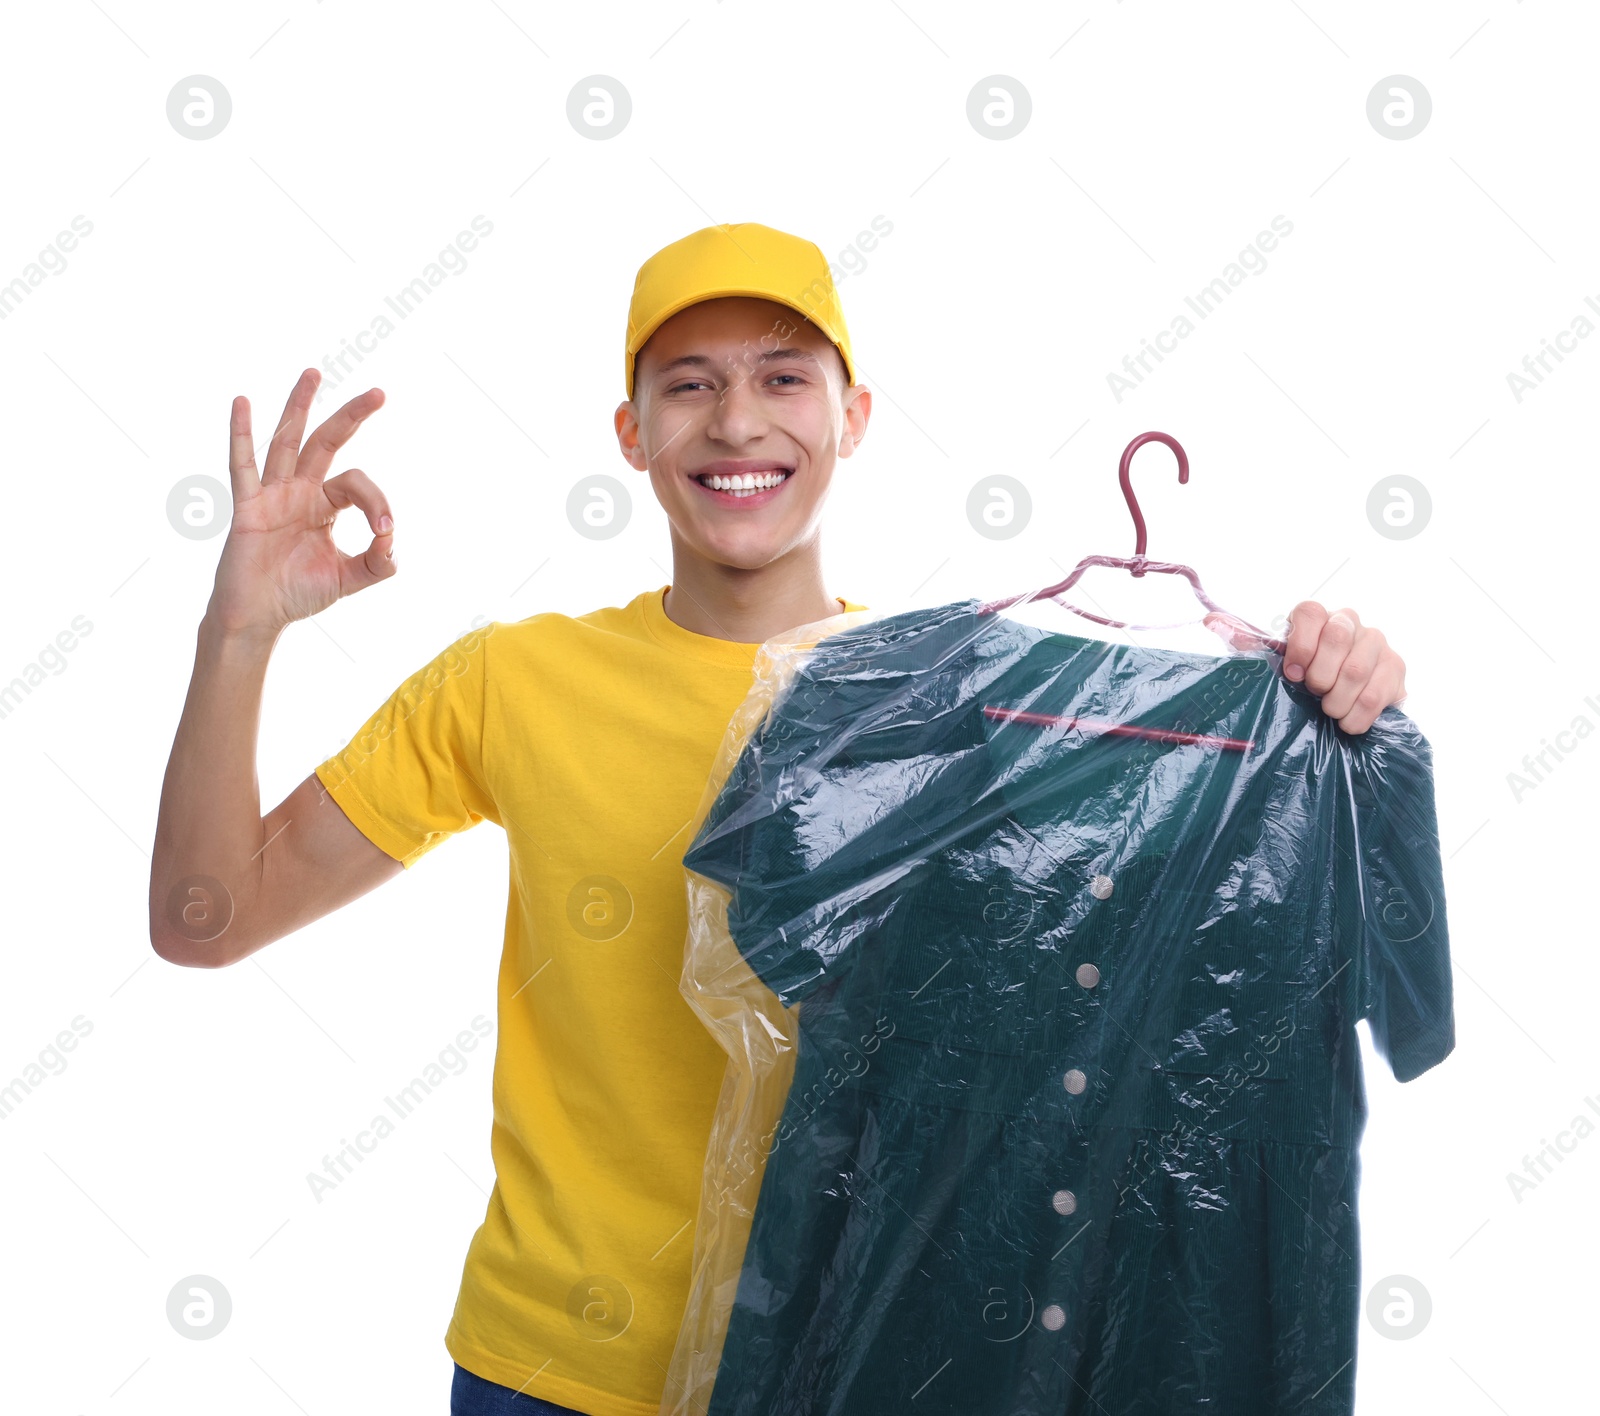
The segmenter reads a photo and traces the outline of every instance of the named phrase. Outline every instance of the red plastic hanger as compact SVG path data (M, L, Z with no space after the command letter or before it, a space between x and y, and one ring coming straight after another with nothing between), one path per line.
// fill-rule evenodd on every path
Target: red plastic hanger
M1140 630L1172 628L1195 621L1183 621L1165 625L1134 625L1094 613L1062 599L1064 592L1076 584L1089 567L1126 568L1136 578L1150 572L1179 575L1189 582L1198 600L1211 612L1223 615L1255 636L1264 644L1282 655L1287 644L1216 604L1206 592L1195 571L1186 565L1151 560L1146 557L1147 533L1146 524L1131 485L1130 471L1133 454L1147 442L1158 441L1170 447L1176 455L1180 484L1186 484L1190 476L1187 456L1180 444L1168 434L1152 430L1138 436L1126 446L1119 463L1119 481L1136 530L1135 552L1131 558L1094 555L1085 557L1064 580L1045 588L985 603L978 612L986 615L1018 603L1050 598L1072 612L1102 625Z
M1153 431L1138 435L1125 449L1119 464L1119 481L1135 525L1136 543L1132 558L1093 555L1085 557L1064 580L1037 591L988 602L980 606L978 612L987 615L1021 602L1049 598L1077 615L1104 625L1139 630L1173 628L1179 625L1133 625L1088 611L1061 598L1091 566L1125 568L1136 578L1150 572L1180 575L1189 582L1198 600L1210 611L1249 631L1264 645L1282 654L1287 645L1215 603L1208 595L1193 568L1181 564L1152 561L1146 557L1147 526L1131 486L1130 468L1133 454L1146 443L1156 440L1170 447L1177 457L1180 484L1188 483L1188 459L1179 442L1165 433ZM994 719L1046 725L1059 724L1096 733L1141 737L1169 743L1190 743L1243 752L1255 745L1253 741L1067 716L1034 713L983 704L983 714Z

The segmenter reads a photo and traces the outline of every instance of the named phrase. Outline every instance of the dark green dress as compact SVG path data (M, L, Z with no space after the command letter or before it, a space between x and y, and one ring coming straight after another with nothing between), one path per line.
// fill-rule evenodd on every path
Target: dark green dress
M787 1006L800 1002L797 1071L766 1167L709 1416L1142 1416L1348 1413L1352 1408L1359 1294L1358 1147L1366 1116L1357 1020L1401 1082L1417 1077L1453 1050L1452 992L1429 746L1409 718L1390 708L1365 736L1345 736L1266 654L1222 659L1106 643L1032 629L964 602L857 625L820 642L750 739L685 858L686 867L730 889L729 930L742 955ZM1107 723L1251 744L1117 735Z

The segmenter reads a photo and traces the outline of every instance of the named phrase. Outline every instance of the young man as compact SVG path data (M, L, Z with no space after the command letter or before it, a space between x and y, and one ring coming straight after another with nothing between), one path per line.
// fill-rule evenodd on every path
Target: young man
M813 243L749 222L705 229L663 248L637 274L625 350L626 394L614 420L623 459L647 476L671 523L673 582L576 618L549 612L464 635L399 688L341 751L263 817L255 772L257 725L267 660L285 625L394 574L394 525L387 499L362 470L327 477L334 455L384 400L376 388L353 399L304 438L317 372L301 374L258 475L247 399L232 408L233 520L199 632L195 667L164 783L151 870L150 935L158 955L177 964L214 968L235 962L392 879L442 840L487 818L506 829L513 871L498 992L499 1039L493 1077L495 1192L469 1250L446 1345L457 1364L452 1413L577 1411L594 1416L655 1416L685 1301L703 1161L726 1058L678 992L687 922L682 860L695 810L728 722L748 691L757 647L775 634L861 606L826 592L818 521L839 458L852 456L868 428L872 394L857 382L848 335L826 261ZM1346 731L1362 732L1404 691L1402 661L1353 613L1303 601L1293 612L1284 672L1306 683ZM329 531L347 506L364 513L374 537L362 556L339 553Z

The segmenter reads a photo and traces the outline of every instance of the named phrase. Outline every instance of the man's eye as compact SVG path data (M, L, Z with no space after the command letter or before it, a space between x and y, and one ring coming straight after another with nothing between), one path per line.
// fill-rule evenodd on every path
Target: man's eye
M696 387L710 387L702 381L691 380L671 386L667 392L674 393L684 390Z
M795 374L781 374L774 376L774 380L781 379L787 379L792 380L796 383L804 383L803 377Z

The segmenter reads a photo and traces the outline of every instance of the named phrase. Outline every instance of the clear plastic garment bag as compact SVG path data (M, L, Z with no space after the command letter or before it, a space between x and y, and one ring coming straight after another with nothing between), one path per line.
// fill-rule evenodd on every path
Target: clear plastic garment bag
M1365 735L1346 736L1280 668L1281 644L1231 616L1236 652L1218 657L1095 640L1024 624L1004 610L1024 599L1058 599L1094 556L1064 582L1030 597L834 617L764 645L751 694L729 728L686 856L691 924L681 990L730 1056L708 1153L690 1296L662 1407L676 1416L1005 1416L1346 1413L1352 1409L1359 1277L1358 1148L1367 1115L1357 1021L1400 1081L1411 1080L1446 1057L1454 1044L1451 978L1429 745L1406 715L1389 708ZM1145 560L1143 525L1125 475L1140 541L1129 570L1182 574L1214 613L1192 570Z

